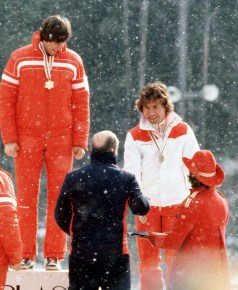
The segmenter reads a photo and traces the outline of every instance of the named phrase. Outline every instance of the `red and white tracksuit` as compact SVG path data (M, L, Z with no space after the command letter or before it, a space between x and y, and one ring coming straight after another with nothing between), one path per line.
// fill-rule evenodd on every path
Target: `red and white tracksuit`
M22 244L17 214L17 204L14 191L14 188L9 174L0 168L0 290L3 290L5 285L8 268L9 264L17 264L21 262L22 256Z
M130 130L127 135L125 143L124 162L124 169L129 171L135 174L140 184L142 191L150 200L151 208L149 212L146 216L147 222L143 223L140 218L136 217L136 229L139 231L150 231L163 232L170 231L174 224L179 205L189 194L189 184L187 178L187 170L182 161L182 157L186 157L191 158L199 148L196 138L190 126L181 119L175 112L171 112L166 117L166 125L163 137L161 137L153 126L142 115L139 125ZM163 281L162 272L160 268L161 256L160 250L152 246L149 241L142 239L137 239L138 251L139 252L140 264L139 268L140 272L141 290L158 290L163 289ZM157 147L150 137L149 131L153 132L159 147L164 157L164 161L160 162L159 157L160 153ZM165 250L165 261L167 265L170 263L171 255L171 250Z
M20 48L13 52L4 70L0 88L0 114L3 144L17 142L20 151L15 159L15 167L17 190L18 207L20 226L23 243L23 257L34 260L37 253L37 246L38 208L40 177L43 165L45 166L47 179L47 208L46 231L44 243L44 257L64 258L66 237L54 221L54 208L64 177L72 169L72 146L80 146L86 149L89 131L89 91L83 63L79 55L64 46L62 50L55 55L50 77L54 83L54 88L50 89L45 88L46 77L44 69L43 54L39 48L40 38L39 32L35 32L33 36L31 45Z

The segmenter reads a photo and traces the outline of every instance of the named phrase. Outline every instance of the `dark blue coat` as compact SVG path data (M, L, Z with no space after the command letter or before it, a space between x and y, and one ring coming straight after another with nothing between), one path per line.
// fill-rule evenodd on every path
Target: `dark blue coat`
M55 220L62 230L71 236L71 254L77 254L88 252L94 252L100 254L128 254L127 239L127 230L126 219L128 204L133 214L144 215L148 212L150 207L148 201L142 194L138 184L134 175L123 170L116 166L116 157L112 152L104 153L97 152L91 154L91 164L74 171L66 175L55 209Z

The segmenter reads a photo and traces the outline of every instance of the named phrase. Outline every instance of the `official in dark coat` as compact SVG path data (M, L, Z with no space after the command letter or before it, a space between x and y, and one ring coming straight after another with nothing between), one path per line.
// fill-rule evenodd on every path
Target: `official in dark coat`
M55 218L57 223L63 231L71 236L71 249L69 257L69 290L95 290L101 287L101 289L125 290L130 289L130 267L127 237L127 229L126 218L129 205L133 214L144 215L149 211L150 206L148 201L142 194L138 184L134 175L119 168L116 164L116 156L119 142L115 134L110 131L102 131L95 134L91 141L91 164L85 166L66 175L55 209Z
M190 179L192 186L191 193L181 206L180 211L172 232L166 234L152 233L148 237L154 246L161 248L170 248L175 249L174 260L171 266L168 270L167 285L167 290L226 290L230 289L229 274L225 243L225 231L228 221L228 205L226 200L220 191L218 191L215 187L222 184L224 180L224 172L221 166L217 164L212 153L206 149L195 153L192 159L182 158L190 173Z

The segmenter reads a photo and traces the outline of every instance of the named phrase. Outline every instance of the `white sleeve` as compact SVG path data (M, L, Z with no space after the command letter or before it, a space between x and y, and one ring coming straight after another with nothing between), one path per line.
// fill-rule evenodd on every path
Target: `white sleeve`
M130 172L135 175L140 186L141 184L141 180L142 168L141 163L142 165L142 156L140 151L139 146L136 141L135 142L131 134L131 133L128 132L126 138L124 146L124 169Z
M200 150L200 148L194 133L190 126L188 124L187 126L188 130L186 136L186 138L183 150L183 157L185 157L191 159L195 153L196 152Z

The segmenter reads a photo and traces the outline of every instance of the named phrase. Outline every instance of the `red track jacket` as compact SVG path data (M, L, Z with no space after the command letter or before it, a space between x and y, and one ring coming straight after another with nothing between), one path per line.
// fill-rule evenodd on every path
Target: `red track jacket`
M45 74L43 63L43 56L39 47L40 37L39 32L34 32L32 39L32 44L26 46L18 49L13 52L3 72L0 90L0 110L3 144L17 142L18 135L23 134L33 136L54 136L67 134L71 129L73 132L73 146L80 146L86 149L89 129L89 92L87 80L84 69L83 63L79 55L73 51L65 47L54 59L51 75L55 85L53 89L49 90L44 87L47 80Z
M13 185L9 176L4 170L0 168L0 269L5 270L7 265L12 264L16 264L20 262L22 257L22 242L20 236L20 232L18 223L17 212L17 205L15 197Z

